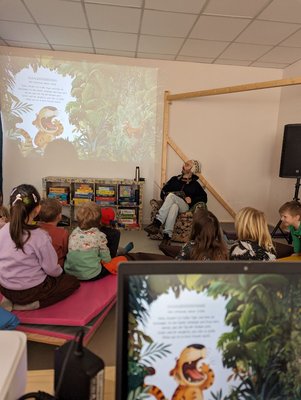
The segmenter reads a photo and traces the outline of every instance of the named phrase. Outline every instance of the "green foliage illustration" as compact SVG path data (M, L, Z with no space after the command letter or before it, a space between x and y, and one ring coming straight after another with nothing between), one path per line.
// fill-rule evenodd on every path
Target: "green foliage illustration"
M56 72L62 76L72 77L72 85L71 94L74 100L68 102L65 109L70 123L73 127L73 137L72 142L77 150L79 159L98 159L114 161L141 161L147 158L154 158L155 144L158 136L156 132L156 108L157 98L156 69L121 66L103 63L75 62L58 60L51 57L39 57L28 59L21 57L14 57L14 62L10 56L2 56L0 62L0 74L3 78L0 83L3 113L7 116L5 123L5 131L10 138L17 140L22 151L26 154L31 151L38 151L30 140L30 135L23 130L17 128L17 124L23 121L22 116L32 111L32 104L21 102L13 93L16 74L26 68L30 68L35 72L42 67Z
M300 371L301 355L301 277L289 279L284 276L277 274L245 275L213 275L209 276L193 275L169 275L156 281L155 276L133 277L132 286L130 292L134 299L130 299L129 350L129 380L133 382L132 370L136 368L135 378L139 377L131 389L144 388L144 379L154 365L156 356L164 357L164 345L153 343L152 339L137 329L139 321L143 323L147 318L149 305L163 293L167 293L170 287L177 296L181 296L181 290L191 290L202 293L215 299L221 296L226 300L226 308L225 323L232 329L228 332L221 333L217 345L221 353L223 365L232 372L228 377L230 388L230 394L223 394L221 389L215 393L211 392L211 400L272 400L285 399L296 400L301 398L301 375ZM149 344L142 353L142 349L146 342Z

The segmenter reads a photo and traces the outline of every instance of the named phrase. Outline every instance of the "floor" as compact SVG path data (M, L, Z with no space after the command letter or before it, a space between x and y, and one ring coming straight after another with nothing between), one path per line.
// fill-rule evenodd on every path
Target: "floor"
M87 346L87 348L97 355L102 358L106 366L111 366L115 365L116 353L116 308L114 307L110 312L102 324L98 329ZM46 369L53 368L54 362L54 356L55 346L32 342L28 342L28 369ZM134 244L133 252L140 252L138 251L162 254L158 248L159 241L151 240L149 239L144 231L123 231L121 237L120 246L124 246L131 240ZM277 240L286 244L286 240Z
M110 312L102 324L98 329L87 346L87 348L97 355L102 358L106 366L110 366L115 365L116 351L116 308L114 307ZM54 367L54 352L57 346L53 346L34 342L28 342L27 346L28 350L28 370L41 369L49 369ZM121 235L120 246L124 246L131 240L134 244L133 252L148 252L162 254L158 248L159 241L151 240L149 239L144 231L123 231Z

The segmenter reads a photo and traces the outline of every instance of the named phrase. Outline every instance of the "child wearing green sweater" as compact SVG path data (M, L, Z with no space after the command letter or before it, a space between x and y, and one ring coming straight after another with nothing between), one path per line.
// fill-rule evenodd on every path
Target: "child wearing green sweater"
M280 215L282 223L282 225L288 228L291 234L293 243L294 253L299 255L301 252L301 205L298 201L294 200L293 201L287 202L282 205L279 210Z
M75 276L81 280L96 280L104 277L111 273L116 274L119 262L128 260L124 257L116 257L112 259L108 248L106 235L98 229L100 218L101 220L101 208L95 202L87 202L78 207L76 214L78 225L72 232L69 238L68 251L64 267L65 272Z

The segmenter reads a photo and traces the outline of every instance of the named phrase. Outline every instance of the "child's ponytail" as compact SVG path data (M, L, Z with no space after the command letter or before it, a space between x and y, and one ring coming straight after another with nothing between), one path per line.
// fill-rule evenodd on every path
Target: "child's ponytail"
M12 239L15 243L17 249L23 249L24 244L27 242L30 237L30 231L38 227L34 225L28 224L28 220L31 213L40 203L40 196L37 190L31 185L23 184L13 189L10 196L10 234ZM27 236L23 237L25 233Z

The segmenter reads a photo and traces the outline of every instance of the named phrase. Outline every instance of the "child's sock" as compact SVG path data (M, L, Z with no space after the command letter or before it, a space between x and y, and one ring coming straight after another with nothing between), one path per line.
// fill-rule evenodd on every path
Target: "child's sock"
M134 246L133 242L129 242L124 248L124 250L125 254L126 254L131 251L134 247Z
M134 246L133 242L129 242L124 248L120 247L119 247L117 252L117 256L125 255L131 251L134 247Z

